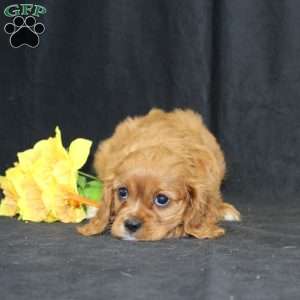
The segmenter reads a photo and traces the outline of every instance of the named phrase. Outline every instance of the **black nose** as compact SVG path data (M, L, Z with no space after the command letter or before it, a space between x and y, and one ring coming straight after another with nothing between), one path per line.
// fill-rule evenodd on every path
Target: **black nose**
M125 219L124 225L126 229L130 232L135 232L141 227L142 223L140 220L136 219L127 219L126 221Z

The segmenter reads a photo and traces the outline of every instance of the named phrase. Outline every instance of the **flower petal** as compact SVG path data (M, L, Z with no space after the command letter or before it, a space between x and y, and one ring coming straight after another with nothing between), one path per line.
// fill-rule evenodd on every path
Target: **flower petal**
M55 129L56 135L47 139L42 140L36 143L33 148L18 153L18 162L11 168L6 171L5 177L0 177L0 188L3 189L5 197L0 203L0 215L11 216L19 214L19 219L40 222L42 221L49 222L61 221L66 223L82 221L86 216L83 206L73 206L68 199L70 193L78 194L77 187L77 178L78 174L77 170L84 164L88 157L91 145L91 141L84 139L77 139L71 143L69 153L63 146L61 138L61 133L58 127Z
M12 217L16 215L18 210L17 209L17 203L14 199L6 197L7 198L5 198L1 200L0 209L0 215L3 216L7 216Z
M69 155L75 169L80 169L85 163L88 157L92 143L91 141L86 139L78 138L71 143L69 149Z

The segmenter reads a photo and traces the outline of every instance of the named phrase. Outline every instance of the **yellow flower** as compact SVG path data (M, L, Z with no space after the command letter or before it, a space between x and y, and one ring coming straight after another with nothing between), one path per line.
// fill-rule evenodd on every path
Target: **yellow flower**
M46 140L42 140L36 143L33 148L20 153L18 153L18 162L11 168L6 171L5 177L0 177L0 186L3 191L5 196L0 205L0 215L7 216L14 216L18 214L20 219L25 220L39 222L44 221L48 222L61 221L66 223L82 221L86 216L84 208L80 205L72 205L72 195L78 195L77 186L76 184L78 171L85 163L89 154L90 148L92 143L88 140L79 138L75 140L71 143L68 151L63 147L59 128L56 128L56 135Z

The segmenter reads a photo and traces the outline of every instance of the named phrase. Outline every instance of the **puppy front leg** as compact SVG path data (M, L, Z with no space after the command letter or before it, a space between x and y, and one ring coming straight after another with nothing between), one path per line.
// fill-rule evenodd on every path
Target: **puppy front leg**
M110 186L106 185L105 187L103 196L100 208L98 210L96 216L91 219L89 223L82 226L76 228L79 233L85 236L89 236L99 234L104 231L107 226L109 222L110 217L112 208L111 209L112 203L112 190Z
M106 225L106 223L104 219L103 221L103 216L101 216L99 212L101 210L99 209L95 217L92 218L89 222L90 223L80 226L76 227L77 232L85 236L89 236L99 234L105 229Z

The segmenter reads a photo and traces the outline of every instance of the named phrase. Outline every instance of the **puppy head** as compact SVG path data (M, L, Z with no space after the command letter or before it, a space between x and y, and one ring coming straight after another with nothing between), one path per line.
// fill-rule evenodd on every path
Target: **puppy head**
M186 209L188 193L184 183L183 165L178 158L170 154L169 150L162 148L154 148L138 152L131 153L116 170L112 188L113 200L114 205L113 209L114 219L112 225L111 231L114 236L124 239L131 240L156 240L161 239L167 236L178 226L182 223L182 217Z
M111 222L111 232L116 237L127 240L157 240L169 237L178 237L187 234L197 236L197 232L206 209L206 205L202 190L205 185L199 178L194 176L195 166L165 147L152 147L145 150L130 153L119 165L114 168L114 173L110 178L109 182L105 182L105 189L102 204L97 216L79 232L89 235L101 232ZM200 169L197 166L198 174Z

